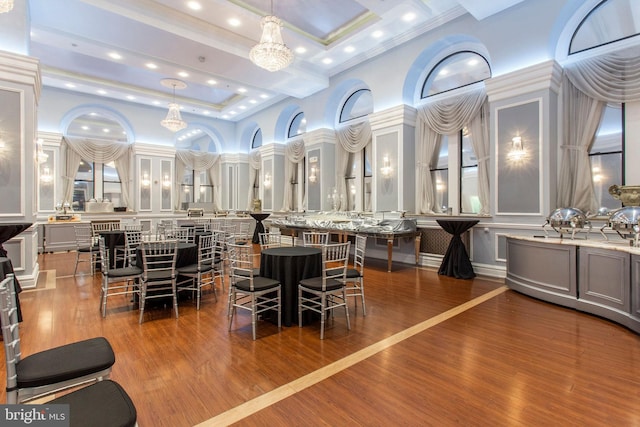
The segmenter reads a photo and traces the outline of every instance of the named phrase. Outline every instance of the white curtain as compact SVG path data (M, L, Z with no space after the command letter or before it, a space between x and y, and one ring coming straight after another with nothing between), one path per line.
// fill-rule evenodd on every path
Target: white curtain
M597 100L586 95L573 85L565 75L563 83L564 121L564 132L563 139L564 143L561 147L562 157L558 187L557 203L559 207L574 207L590 213L596 213L598 209L594 192L589 156L589 151L593 143L595 134L599 125L606 102Z
M598 208L593 186L591 170L588 154L594 140L606 103L611 102L619 103L640 101L640 47L633 47L597 57L586 59L564 65L563 88L564 118L564 143L561 147L562 155L558 185L557 202L559 207L575 207L594 214Z
M292 187L291 182L295 179L297 167L300 162L304 161L305 155L305 145L303 139L298 139L287 142L285 149L285 174L282 211L287 212L293 210L292 198L296 196L292 194ZM300 184L301 179L297 180Z
M217 180L219 176L219 171L220 165L219 163L220 155L215 153L197 151L193 150L176 150L176 186L178 190L178 207L181 206L181 200L182 193L180 189L185 168L190 167L194 172L198 173L203 171L207 171L216 194L215 187L218 186ZM216 200L214 200L214 209L216 209Z
M175 203L174 210L181 210L182 200L183 194L181 185L182 185L185 170L186 166L176 155L175 164L174 191L174 197Z
M372 134L369 121L366 120L359 123L346 125L337 130L336 133L338 144L336 144L336 187L338 195L336 210L345 211L349 208L347 203L348 195L345 178L348 172L347 168L349 164L349 153L355 154L361 152L372 140Z
M471 121L468 126L470 139L472 148L476 156L478 163L478 197L481 205L479 215L490 215L489 166L490 155L489 122L489 111L488 102L485 102L480 111Z
M61 148L65 162L63 181L64 200L71 202L73 198L74 183L80 161L83 159L90 162L99 163L103 164L114 161L121 183L122 206L130 206L130 195L129 191L131 162L132 149L130 144L111 141L83 138L63 137Z
M250 153L249 158L249 184L247 206L247 210L253 210L254 187L258 178L258 172L261 166L261 155L260 151L256 149Z
M417 166L419 172L417 205L421 213L433 213L435 196L432 180L430 176L430 164L442 137L435 137L434 132L440 135L446 135L454 133L461 129L480 113L487 100L487 95L483 84L480 88L475 86L458 95L441 100L436 100L419 107L416 126ZM487 182L487 194L488 192L488 180Z

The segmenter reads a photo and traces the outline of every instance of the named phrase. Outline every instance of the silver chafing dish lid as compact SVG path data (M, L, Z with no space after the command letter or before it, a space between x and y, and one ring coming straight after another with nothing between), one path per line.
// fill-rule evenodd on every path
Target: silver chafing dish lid
M551 213L547 219L547 221L551 226L555 227L559 227L568 226L574 228L580 228L584 227L586 220L586 216L583 211L577 208L558 208Z
M609 226L614 229L632 228L637 225L640 220L640 206L628 206L616 210L612 212L609 218Z

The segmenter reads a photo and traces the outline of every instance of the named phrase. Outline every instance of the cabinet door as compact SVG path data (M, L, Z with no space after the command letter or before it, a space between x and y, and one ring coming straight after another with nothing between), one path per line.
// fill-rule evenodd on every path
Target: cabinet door
M631 282L631 315L637 318L640 318L640 255L632 255L631 262L632 262L631 269L632 273Z
M583 247L579 247L579 281L578 298L582 303L580 309L601 315L599 306L610 307L625 313L630 313L631 288L630 283L630 254L620 251Z

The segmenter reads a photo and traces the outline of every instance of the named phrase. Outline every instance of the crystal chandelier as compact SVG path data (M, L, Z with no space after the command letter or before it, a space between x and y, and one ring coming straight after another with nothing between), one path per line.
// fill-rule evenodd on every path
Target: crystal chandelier
M12 0L0 0L0 13L3 13L8 12L12 10L14 6L14 1Z
M259 43L250 50L250 58L252 62L258 66L272 72L274 72L285 68L292 63L294 57L292 51L284 44L281 33L282 23L280 19L273 15L273 3L271 4L272 15L264 17L261 21L261 25L263 32Z
M181 89L185 88L186 84L181 81L173 79L164 79L160 82L165 86L173 86L173 101L167 105L169 109L166 118L160 122L162 126L175 133L187 127L187 123L181 119L180 106L175 101L175 92L176 88Z

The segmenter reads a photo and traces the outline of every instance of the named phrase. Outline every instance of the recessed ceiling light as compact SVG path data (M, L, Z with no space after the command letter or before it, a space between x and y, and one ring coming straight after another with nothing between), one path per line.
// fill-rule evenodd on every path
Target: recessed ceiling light
M217 81L213 79L209 79L208 81L207 79L207 83L210 85L216 85L217 83Z
M230 116L226 114L221 117L224 119L228 119L229 117Z
M234 115L238 113L234 110L233 110L228 113L232 115Z
M412 21L416 18L416 14L413 12L408 12L402 16L402 20L406 22L408 22Z
M99 89L98 91L97 89L97 93L101 95L106 95L107 93L107 91L103 89Z
M154 105L160 105L161 103L160 101L156 100L155 100L151 103Z
M254 104L258 103L257 102L255 99L251 99L250 101L249 99L249 103Z
M111 131L107 128L103 128L103 132L105 133L109 133Z
M372 32L372 37L375 38L379 38L383 36L383 31L379 30Z
M446 68L444 69L442 69L438 74L442 76L444 76L450 73L449 72Z
M193 10L200 10L202 9L202 5L197 1L190 1L188 2L187 3L187 7L188 7Z
M66 83L65 86L69 88L75 88L76 86L75 84L71 83Z
M188 73L184 71L180 71L179 73L178 71L178 75L181 77L185 78L189 76L189 74Z
M86 131L87 130L91 129L90 128L89 126L84 125L80 127L82 128L81 129Z
M235 18L231 18L227 21L229 25L233 27L237 27L241 25L241 21L239 19Z
M147 68L152 69L156 69L159 67L154 63L148 62L150 63L145 64Z
M122 57L119 53L115 52L111 52L107 55L111 58L117 60L122 59Z
M344 48L344 52L349 53L351 53L355 51L355 47L353 46L347 46Z
M136 98L135 96L129 95L125 97L129 100L135 100Z
M247 107L243 105L240 105L238 108L242 110L245 110Z
M303 54L306 53L307 49L304 47L300 46L295 49L295 52L299 54Z
M327 65L332 63L334 61L330 58L324 58L322 61L322 63L327 64Z
M247 91L247 89L242 87L240 87L239 89L238 87L238 92L241 93L246 93Z
M260 98L264 99L268 99L270 97L266 94L262 94L261 93Z
M209 115L210 113L210 111L206 110L204 110L203 113L205 115Z
M471 59L466 63L470 66L474 66L477 65L479 61L476 59Z

